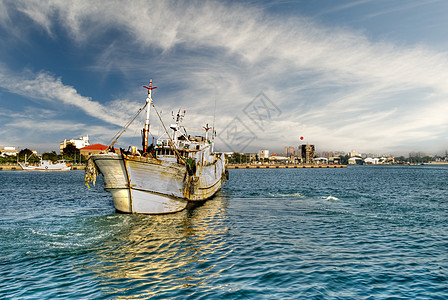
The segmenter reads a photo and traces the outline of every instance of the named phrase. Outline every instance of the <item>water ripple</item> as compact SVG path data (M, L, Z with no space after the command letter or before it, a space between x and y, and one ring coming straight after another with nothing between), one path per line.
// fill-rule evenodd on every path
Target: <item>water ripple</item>
M300 298L373 299L379 298L436 299L446 298L448 270L446 255L448 248L446 225L448 217L447 168L427 168L388 167L382 168L357 167L344 169L231 170L231 179L220 194L200 207L173 215L157 216L115 214L109 195L99 187L88 190L83 186L82 172L34 174L22 172L0 172L0 180L5 183L0 199L0 299L57 299L62 298L93 299L147 299L296 299Z

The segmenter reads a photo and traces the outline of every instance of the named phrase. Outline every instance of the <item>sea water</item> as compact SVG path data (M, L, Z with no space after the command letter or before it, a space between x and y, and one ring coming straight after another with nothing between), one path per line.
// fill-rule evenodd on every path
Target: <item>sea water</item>
M96 187L85 188L82 171L47 172L0 171L0 299L146 299L390 299L448 299L448 166L350 166L345 169L258 169L230 170L230 179L218 195L201 206L175 214L155 216L119 214L115 212L110 194L104 191L100 176Z

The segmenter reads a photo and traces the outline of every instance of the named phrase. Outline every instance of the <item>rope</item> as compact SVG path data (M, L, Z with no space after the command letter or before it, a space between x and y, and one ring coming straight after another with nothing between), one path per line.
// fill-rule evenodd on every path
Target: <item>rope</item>
M114 145L118 139L128 128L132 123L145 108L146 108L147 104L146 102L145 105L141 108L140 108L136 114L129 122L125 124L124 128L112 137L111 141L109 141L109 149L113 148Z
M176 155L176 157L182 164L186 164L186 162L184 158L181 155L178 150L174 147L174 143L163 122L161 117L156 108L153 102L151 100L151 103L163 127L165 132L167 135L169 139L169 145Z

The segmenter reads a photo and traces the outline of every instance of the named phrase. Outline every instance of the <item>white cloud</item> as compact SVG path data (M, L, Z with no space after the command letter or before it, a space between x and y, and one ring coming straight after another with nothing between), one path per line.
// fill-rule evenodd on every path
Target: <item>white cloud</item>
M259 8L213 1L181 2L161 1L150 3L146 1L109 1L107 5L100 1L16 1L16 8L27 15L54 37L53 27L62 24L77 42L86 44L111 28L123 33L127 42L112 41L103 53L98 54L98 65L91 67L97 71L110 72L118 70L133 78L157 69L158 82L174 82L186 89L161 94L166 98L159 102L162 110L169 111L183 100L194 112L195 126L200 125L199 115L212 115L213 98L218 98L217 126L224 127L262 89L283 111L281 120L274 120L259 139L257 146L279 144L279 150L285 144L297 143L297 137L303 133L330 147L341 148L351 144L388 149L400 144L402 148L415 139L436 140L445 134L439 129L448 127L444 115L447 111L448 81L448 55L423 46L407 47L397 46L391 43L373 43L365 36L354 30L324 27L308 19L292 17L281 19ZM127 118L121 102L110 102L107 106L77 93L75 88L63 84L63 80L43 72L27 80L24 88L15 84L18 80L0 77L0 85L23 96L35 92L31 97L73 105L90 115L115 125L123 125ZM156 58L143 55L149 49L161 50Z
M111 102L111 105L106 106L94 101L88 97L83 96L78 94L75 88L63 84L61 78L55 78L50 74L42 72L37 74L27 73L25 78L19 75L16 75L2 68L0 71L0 86L12 93L24 96L32 99L36 99L51 102L55 104L61 104L73 106L89 115L114 125L122 125L128 120L124 118L123 109L124 103L120 101ZM135 109L135 103L131 103L130 107Z

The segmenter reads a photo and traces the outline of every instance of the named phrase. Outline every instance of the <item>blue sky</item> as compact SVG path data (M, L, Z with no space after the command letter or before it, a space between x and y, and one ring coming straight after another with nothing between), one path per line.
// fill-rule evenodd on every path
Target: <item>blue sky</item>
M146 90L142 88L152 78L158 89L154 91L153 99L165 122L171 123L171 111L186 110L185 125L193 132L206 124L214 124L217 131L216 148L223 151L249 152L264 148L280 153L286 145L296 146L302 142L315 144L318 151L351 151L402 154L417 151L442 155L448 146L448 1L256 1L40 1L2 0L0 6L0 146L15 146L43 151L58 150L59 141L88 134L92 143L107 144L111 138L145 102ZM118 142L118 146L140 145L141 117ZM152 112L152 133L155 137L162 131Z

